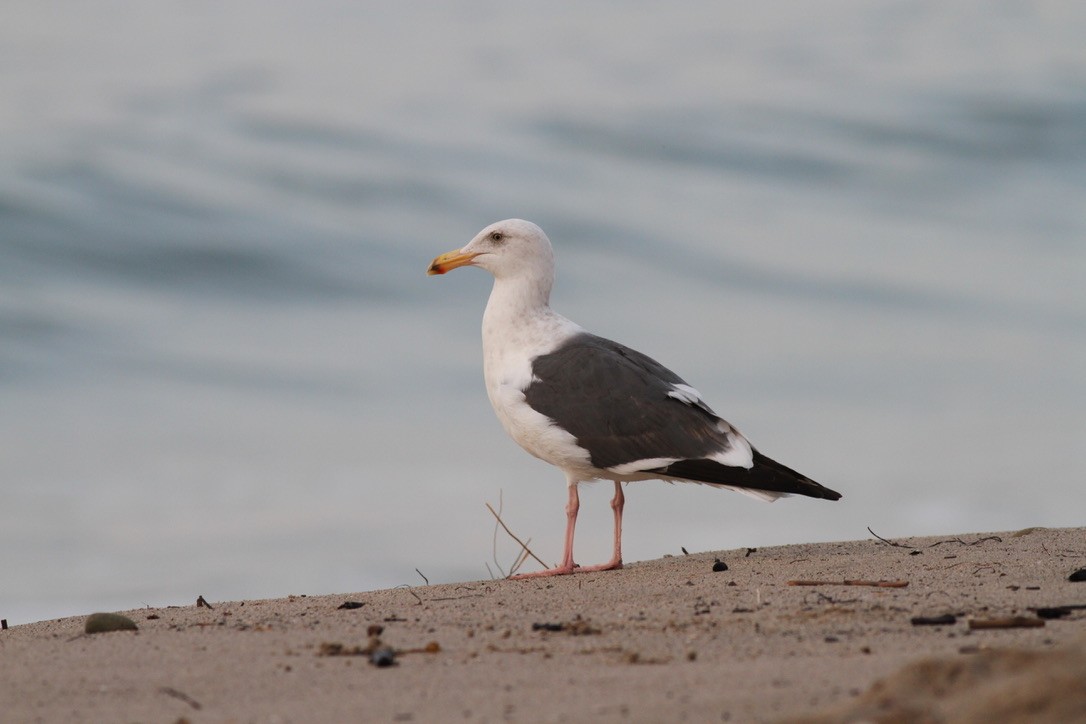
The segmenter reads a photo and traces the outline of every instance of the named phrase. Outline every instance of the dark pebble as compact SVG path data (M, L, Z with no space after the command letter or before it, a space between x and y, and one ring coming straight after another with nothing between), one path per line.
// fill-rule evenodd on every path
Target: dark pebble
M728 567L726 563L717 558L714 563L712 567L712 572L718 572L727 571Z
M956 623L956 617L952 614L943 614L945 615L925 617L924 616L911 618L911 624L915 626L922 625L951 625Z
M532 623L532 631L547 631L556 632L564 630L564 624L560 623Z
M392 648L383 647L373 651L370 656L370 661L374 666L381 667L388 667L395 665L395 654Z
M1066 607L1049 607L1047 608L1039 608L1035 610L1035 612L1038 618L1047 619L1057 619L1068 615L1071 613L1071 609Z
M365 605L363 602L351 601L346 601L336 608L341 609L349 610L361 608Z
M1069 582L1082 582L1086 581L1086 568L1082 568L1070 574L1068 578Z

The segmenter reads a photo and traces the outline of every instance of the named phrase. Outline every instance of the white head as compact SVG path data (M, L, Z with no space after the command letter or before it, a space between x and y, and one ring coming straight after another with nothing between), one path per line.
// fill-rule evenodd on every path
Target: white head
M490 272L498 280L521 278L543 285L549 290L554 277L554 254L550 241L540 227L531 222L518 219L508 219L487 226L462 248L439 256L432 261L427 274L443 274L458 267L469 265L480 267Z

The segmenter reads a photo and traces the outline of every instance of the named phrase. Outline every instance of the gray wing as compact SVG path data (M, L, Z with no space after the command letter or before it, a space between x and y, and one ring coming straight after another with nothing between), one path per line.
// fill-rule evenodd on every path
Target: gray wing
M573 337L554 351L533 359L533 381L524 392L529 405L572 434L589 453L592 464L601 469L637 461L657 458L698 459L729 449L726 428L720 429L721 420L702 402L685 401L674 396L678 386L687 384L678 375L644 354L620 344L591 334L583 333Z

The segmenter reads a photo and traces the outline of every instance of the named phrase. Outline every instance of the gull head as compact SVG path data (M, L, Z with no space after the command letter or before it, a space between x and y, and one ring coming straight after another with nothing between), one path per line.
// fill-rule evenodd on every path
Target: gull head
M481 231L464 247L441 255L434 259L427 271L428 275L442 274L462 266L477 266L488 271L498 279L526 276L532 278L552 279L554 271L554 255L550 241L540 227L531 222L518 219L510 219L491 224Z

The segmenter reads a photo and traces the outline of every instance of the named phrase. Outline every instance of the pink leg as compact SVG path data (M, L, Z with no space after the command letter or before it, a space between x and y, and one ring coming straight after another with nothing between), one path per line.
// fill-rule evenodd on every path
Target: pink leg
M553 568L531 573L521 574L510 577L514 579L522 579L547 576L561 575L573 573L577 567L573 559L573 546L575 526L579 508L579 500L578 485L575 481L568 485L569 495L566 510L567 522L563 560L561 564Z
M624 495L619 481L614 481L615 489L615 494L611 502L611 506L614 512L614 539L613 554L611 560L607 563L594 566L577 568L577 572L584 572L622 569L621 543L622 529L622 517L624 505Z
M611 503L614 513L614 541L613 554L611 562L614 568L622 568L621 544L622 532L622 519L624 504L624 495L619 481L614 481L615 487L615 495Z
M588 567L580 567L575 564L573 558L573 545L576 520L579 509L579 496L576 482L569 484L569 497L566 508L567 516L567 523L564 554L562 563L554 568L536 572L511 576L515 579L521 579L569 574L577 572L588 572L618 569L622 567L621 550L621 523L624 504L624 498L619 481L615 481L615 495L611 503L615 521L613 558L607 563Z

